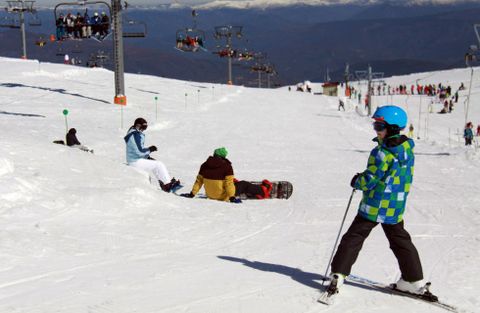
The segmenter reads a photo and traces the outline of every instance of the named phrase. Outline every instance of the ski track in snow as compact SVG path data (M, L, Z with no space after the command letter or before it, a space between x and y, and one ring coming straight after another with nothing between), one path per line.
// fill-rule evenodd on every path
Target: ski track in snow
M334 307L317 304L318 290L350 192L349 182L352 175L365 167L374 134L365 111L352 100L346 102L346 112L337 111L338 99L288 91L284 88L270 90L187 82L131 74L125 75L129 101L123 112L123 128L119 106L101 102L113 96L113 73L100 69L90 70L59 65L0 58L3 74L0 80L0 248L0 312L116 312L366 312L443 311L426 304L346 285ZM434 292L444 301L458 306L466 312L473 312L480 304L473 291L480 287L480 279L470 273L480 259L478 230L480 201L475 180L479 174L479 154L476 149L465 148L455 132L463 125L465 92L460 92L461 101L449 115L427 114L426 99L405 96L375 97L373 103L395 103L405 107L412 122L424 138L425 114L429 119L428 139L417 140L415 178L407 209L406 225L420 253L426 279L432 280ZM159 149L153 156L166 164L172 176L180 178L185 186L181 192L189 192L199 167L215 147L226 146L237 178L251 180L267 178L272 180L285 179L294 183L294 194L289 200L247 201L240 205L202 199L186 199L161 192L148 182L148 175L125 166L123 137L131 122L140 115L151 123L146 133L146 145L155 144ZM353 271L373 280L388 282L399 277L397 265L381 230L378 226L367 239ZM468 70L461 69L388 78L391 84L414 82L417 77L424 78L424 83L450 83L454 89L469 76ZM64 137L65 129L64 108L69 110L68 125L77 129L80 141L95 150L95 155L51 143ZM356 193L343 231L354 217L360 196ZM470 116L478 119L480 109L472 105ZM418 118L420 100L425 107L419 125ZM479 95L473 92L472 101L480 101ZM158 99L158 113L155 107L155 95Z

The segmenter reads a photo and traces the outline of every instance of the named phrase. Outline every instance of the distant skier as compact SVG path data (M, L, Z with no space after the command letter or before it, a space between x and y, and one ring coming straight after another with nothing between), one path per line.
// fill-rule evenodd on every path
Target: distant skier
M410 138L413 138L414 136L414 128L413 124L410 124L409 129L407 136Z
M453 100L449 100L448 105L448 111L450 114L453 110L454 106L453 104Z
M89 148L81 144L77 138L76 135L77 132L75 128L71 128L66 135L66 142L67 146L68 146L80 149L80 150L93 153L94 152L93 149L89 149Z
M182 197L193 198L203 186L205 190L206 194L209 199L239 203L241 200L237 197L241 194L245 194L249 197L260 199L269 198L272 185L268 180L263 180L262 185L256 185L246 181L239 181L234 178L233 168L230 161L226 158L228 154L226 148L222 147L214 150L213 156L210 156L201 166L194 185L190 193L181 194Z
M333 259L331 267L332 276L337 284L337 288L343 284L345 277L349 275L365 240L373 228L380 223L387 238L400 267L401 277L396 284L397 289L414 293L422 293L423 287L422 283L423 277L422 267L418 253L408 233L404 228L404 223L403 219L407 197L412 183L414 163L414 141L401 134L400 131L406 127L407 115L404 110L396 106L384 106L378 108L373 116L374 121L373 126L377 136L374 140L378 145L371 151L368 159L367 168L364 172L356 174L351 181L352 188L363 191L363 197L359 206L358 213L350 227L344 235ZM331 288L336 286L332 283Z
M157 151L157 146L151 146L147 148L144 147L145 136L143 132L147 129L148 125L146 120L142 118L137 118L134 123L130 128L124 138L126 145L126 151L127 165L138 168L152 173L158 181L163 191L169 192L180 184L180 181L173 178L171 178L165 165L161 162L150 157L151 152Z
M472 122L468 122L465 127L464 131L465 145L467 146L472 144L473 136L474 138L473 131L473 126Z
M344 102L340 99L339 98L339 103L338 110L339 112L341 108L344 112L345 110Z

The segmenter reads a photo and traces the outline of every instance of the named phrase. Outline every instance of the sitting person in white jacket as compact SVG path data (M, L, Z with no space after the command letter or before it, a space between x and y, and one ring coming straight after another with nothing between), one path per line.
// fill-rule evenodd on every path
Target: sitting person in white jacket
M168 192L180 185L180 181L173 178L171 178L165 165L161 162L150 157L151 152L157 151L157 146L151 146L147 148L144 147L145 136L143 132L147 129L148 125L146 120L142 118L137 118L134 123L130 128L124 138L126 145L126 152L127 164L129 165L152 173L158 181L163 191Z

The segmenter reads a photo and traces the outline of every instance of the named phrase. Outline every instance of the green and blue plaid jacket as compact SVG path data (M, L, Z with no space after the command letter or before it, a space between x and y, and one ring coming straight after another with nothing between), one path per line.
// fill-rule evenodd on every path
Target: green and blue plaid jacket
M371 152L368 159L367 168L358 178L355 183L354 188L363 191L363 196L359 206L359 214L366 219L375 222L387 224L396 224L402 222L407 198L412 183L414 170L414 141L404 136L397 136L396 140L399 144L395 146L387 146L384 142L380 142L377 138L373 139L379 144Z

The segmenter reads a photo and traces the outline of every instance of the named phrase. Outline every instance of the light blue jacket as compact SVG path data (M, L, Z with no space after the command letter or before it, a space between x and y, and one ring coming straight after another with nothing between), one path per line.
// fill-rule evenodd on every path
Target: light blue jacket
M147 159L150 154L150 150L144 146L145 135L134 127L131 127L124 138L126 145L126 154L127 164L130 164L140 159Z

